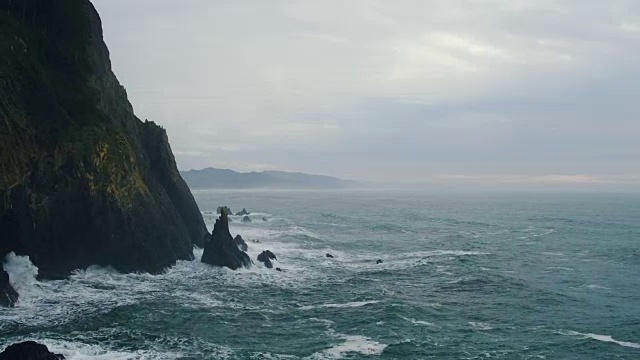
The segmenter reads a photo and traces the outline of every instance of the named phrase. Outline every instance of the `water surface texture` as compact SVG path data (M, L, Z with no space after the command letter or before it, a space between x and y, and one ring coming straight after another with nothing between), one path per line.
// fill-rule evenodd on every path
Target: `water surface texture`
M108 268L95 267L77 273L68 280L41 282L35 281L36 270L26 258L9 256L4 264L22 297L16 309L0 309L0 348L14 342L29 339L38 340L71 359L635 359L640 358L640 195L600 194L427 194L405 191L224 191L196 191L194 195L211 229L218 205L229 205L234 212L247 207L253 222L243 223L234 215L230 232L244 236L252 259L267 248L276 254L281 272L265 269L258 262L252 269L237 271L210 267L197 261L179 263L164 275L120 274Z

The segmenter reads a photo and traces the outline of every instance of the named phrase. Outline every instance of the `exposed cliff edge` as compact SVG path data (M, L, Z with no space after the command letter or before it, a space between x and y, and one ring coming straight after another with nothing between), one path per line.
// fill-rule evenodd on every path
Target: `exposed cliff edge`
M52 1L48 0L0 0L0 235L0 260L10 251L28 256L39 269L41 277L54 278L68 275L72 270L93 265L110 265L123 272L143 271L157 273L181 259L193 259L193 245L204 246L204 237L208 235L204 222L193 197L178 171L164 130L152 122L142 122L135 116L124 89L112 73L108 50L103 40L100 18L89 0Z

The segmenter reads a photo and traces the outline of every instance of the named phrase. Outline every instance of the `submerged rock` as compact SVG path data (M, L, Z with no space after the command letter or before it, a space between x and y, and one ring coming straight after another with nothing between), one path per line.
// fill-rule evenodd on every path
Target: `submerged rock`
M263 263L264 263L265 267L269 268L273 268L273 264L272 264L271 260L277 260L276 256L269 250L267 250L262 252L262 253L258 255L257 260Z
M262 217L262 221L265 222L269 221L268 220L266 217Z
M9 307L13 307L17 301L19 296L16 290L12 286L9 280L8 273L2 269L1 264L0 265L0 306Z
M226 210L227 214L232 215L233 215L233 213L229 207L225 206L219 206L216 211L217 214L221 214L221 213L223 209Z
M332 254L328 253L326 255L327 258L334 258L334 256Z
M380 264L384 262L383 261L382 259L378 259L376 262L376 264Z
M284 271L280 268L278 266L275 270L280 272Z
M26 342L18 343L8 346L0 355L0 360L62 360L66 358L63 355L51 353L46 346L32 341L28 341Z
M242 220L242 222L249 223L247 222L252 222L252 221L248 216L244 216Z
M201 260L203 262L214 266L227 267L234 270L244 267L250 267L252 262L249 256L243 251L239 249L229 231L228 218L227 212L224 209L221 213L220 218L216 220L213 231L208 242L206 242Z
M248 250L248 246L244 239L239 235L237 235L234 239L235 244L237 245L239 249L245 252Z
M236 216L243 216L248 215L251 213L249 212L244 208L240 212L236 213Z

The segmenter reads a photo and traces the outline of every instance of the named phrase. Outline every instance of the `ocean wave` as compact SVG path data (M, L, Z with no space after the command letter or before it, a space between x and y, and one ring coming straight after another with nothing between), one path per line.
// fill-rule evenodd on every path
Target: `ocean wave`
M160 352L153 350L146 350L126 351L110 349L99 345L88 344L81 342L77 342L49 339L30 339L15 339L11 342L16 342L29 340L33 340L39 343L46 345L51 352L64 355L66 360L155 360L159 359L166 360L178 359L183 357L182 353L168 352Z
M572 336L578 336L584 339L588 339L587 338L603 342L606 342L616 344L625 347L640 349L640 344L638 343L624 341L620 341L615 339L611 336L607 335L602 335L590 333L582 333L574 331L559 331L559 334L563 335Z
M303 306L298 309L302 310L308 310L320 308L353 308L360 307L372 304L375 304L381 302L378 300L371 300L369 301L362 301L356 302L340 303L336 304L332 303L325 304L312 306Z
M494 327L487 323L481 322L468 322L469 326L470 325L474 328L481 331L485 331L494 329Z
M362 335L351 335L337 334L333 336L342 339L344 341L318 353L317 352L306 358L311 360L332 359L342 359L350 354L373 355L380 355L388 345L380 343Z

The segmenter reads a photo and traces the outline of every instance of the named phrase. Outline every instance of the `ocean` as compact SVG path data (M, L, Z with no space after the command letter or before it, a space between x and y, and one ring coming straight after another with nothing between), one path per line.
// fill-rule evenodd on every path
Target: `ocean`
M563 359L640 359L640 194L524 193L435 193L395 190L285 191L200 191L193 192L211 230L218 205L228 205L233 211L250 210L252 223L241 223L241 217L232 217L231 232L245 237L255 267L237 271L211 267L198 261L203 251L195 249L196 261L182 261L162 275L120 274L108 268L94 267L76 273L68 280L36 282L36 268L24 257L9 255L4 265L22 298L15 309L0 309L0 349L17 341L36 340L70 359ZM255 260L258 253L268 249L276 254L281 272L267 269Z

